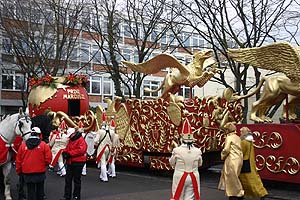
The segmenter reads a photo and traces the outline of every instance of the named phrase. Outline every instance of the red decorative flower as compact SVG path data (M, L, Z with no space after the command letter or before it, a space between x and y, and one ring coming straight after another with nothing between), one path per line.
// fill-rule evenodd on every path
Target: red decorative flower
M56 88L55 79L49 74L45 75L45 76L40 78L36 77L37 76L31 78L29 82L29 84L30 88L34 88L38 86L48 86L52 88Z
M85 87L88 81L88 79L83 75L82 74L78 75L70 73L69 74L66 78L64 84L75 86L77 85L81 85Z

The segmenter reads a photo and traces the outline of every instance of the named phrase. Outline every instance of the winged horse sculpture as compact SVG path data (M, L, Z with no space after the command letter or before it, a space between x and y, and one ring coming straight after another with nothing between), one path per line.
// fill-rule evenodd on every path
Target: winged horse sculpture
M279 42L259 47L238 49L228 49L229 55L233 60L260 68L284 73L286 75L275 75L267 77L263 77L260 81L256 89L244 96L235 96L236 100L247 98L260 91L260 89L264 83L264 87L259 99L252 104L252 109L250 115L250 119L256 122L272 122L272 119L266 116L266 112L274 105L281 103L288 95L291 96L289 104L289 119L296 119L295 109L296 105L299 105L300 95L300 46L294 46L287 42ZM283 117L285 117L285 113L283 113Z
M182 85L193 87L196 85L202 88L204 84L212 78L217 71L216 68L216 61L214 58L212 50L204 50L194 54L192 62L187 65L182 64L172 55L163 53L158 55L147 61L143 63L136 64L128 61L121 61L125 66L129 67L134 71L147 74L154 74L159 72L164 69L169 68L173 68L172 73L167 74L163 82L160 87L155 90L145 90L148 92L156 92L163 89L161 97L165 98L169 96L169 93L173 94L177 93ZM202 70L209 66L213 66L211 70L203 71Z

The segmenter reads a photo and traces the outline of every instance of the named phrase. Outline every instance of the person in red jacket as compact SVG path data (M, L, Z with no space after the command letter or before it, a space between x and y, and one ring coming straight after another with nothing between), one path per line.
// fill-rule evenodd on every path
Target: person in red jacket
M41 132L38 127L33 127L31 131L31 135L26 141L22 143L18 151L16 159L16 174L22 174L24 178L24 182L26 183L27 187L27 199L34 200L42 200L44 197L44 182L46 178L46 174L45 174L47 166L49 165L52 159L52 154L49 146L43 141L41 141L40 136Z
M63 151L62 153L63 157L66 161L67 167L65 179L65 183L64 196L61 200L71 200L72 186L72 181L74 181L73 200L80 200L81 194L81 174L83 167L86 162L86 157L87 145L84 138L82 136L82 132L74 128L70 128L67 130L67 134L70 138L70 139L66 147Z

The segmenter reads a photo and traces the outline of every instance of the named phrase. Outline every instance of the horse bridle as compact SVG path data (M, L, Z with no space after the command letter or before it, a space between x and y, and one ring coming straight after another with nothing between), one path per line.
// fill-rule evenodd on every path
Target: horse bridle
M30 120L31 121L29 117L26 115L22 116L21 115L18 119L17 124L16 122L15 129L17 125L19 129L19 130L21 133L21 137L23 137L31 133L31 130L29 130L29 131L24 133L22 129L23 124L20 120L24 118L25 118L25 121L28 122Z

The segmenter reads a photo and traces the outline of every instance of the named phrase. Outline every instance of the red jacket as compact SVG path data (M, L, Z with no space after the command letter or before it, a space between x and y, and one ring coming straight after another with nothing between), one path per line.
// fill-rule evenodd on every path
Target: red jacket
M67 158L67 164L69 164L81 162L86 162L86 158L87 144L82 136L79 137L79 138L73 141L70 139L66 147L66 148L62 151L67 153L71 156L68 160Z
M50 163L52 159L52 154L49 146L43 141L41 141L41 143L36 147L32 149L28 149L25 142L22 143L18 151L16 159L16 170L17 174L23 173L27 174L32 173L42 173L46 171L46 168Z

